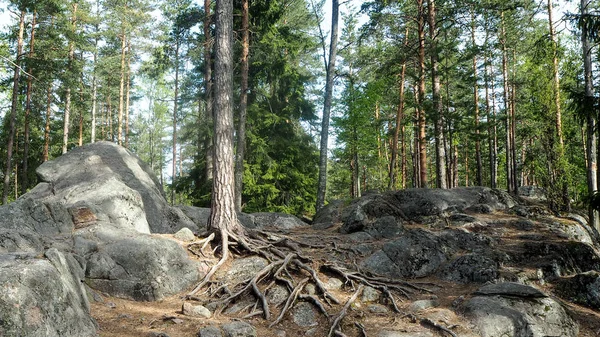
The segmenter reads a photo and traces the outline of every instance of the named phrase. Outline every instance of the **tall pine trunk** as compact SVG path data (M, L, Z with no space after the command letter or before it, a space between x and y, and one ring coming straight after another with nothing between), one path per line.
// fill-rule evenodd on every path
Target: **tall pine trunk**
M212 42L210 29L211 21L211 9L210 11L211 0L204 0L205 18L203 27L203 31L205 39L204 46L204 74L205 98L206 102L205 109L205 121L209 126L213 126L213 100L212 57ZM207 182L213 179L213 137L209 135L204 137L205 146L206 160L206 167L205 178Z
M506 35L505 30L504 11L501 14L501 31L502 61L504 104L506 120L505 119L506 139L506 177L507 189L509 193L515 193L515 187L513 184L513 175L517 173L512 170L511 129L511 102L509 98L510 94L510 90L508 82L508 65L506 45Z
M119 103L117 125L117 141L120 146L124 143L122 141L123 129L124 100L125 80L126 75L125 62L126 50L127 38L124 28L121 31L121 43L120 66L120 74L119 97Z
M25 193L29 187L28 174L30 135L30 124L31 106L33 87L33 74L32 69L29 69L27 84L26 101L24 124L24 135L22 172L21 183L22 187L21 189L22 193ZM32 60L34 55L35 33L35 29L37 16L37 12L34 11L31 25L30 42L29 59Z
M325 205L325 199L327 183L328 149L328 142L330 118L333 92L333 88L335 73L335 64L337 51L338 35L339 5L339 0L332 0L332 11L331 36L329 50L329 58L326 67L326 82L324 100L324 104L322 120L320 138L320 146L319 169L316 210L320 210Z
M8 194L10 186L10 181L12 166L13 146L14 146L16 127L16 117L18 101L21 56L23 49L23 42L25 14L25 10L21 10L19 20L19 29L17 43L17 51L16 60L14 68L13 81L13 86L10 117L9 124L9 134L7 144L6 166L4 174L2 200L2 204L7 204L8 200Z
M418 187L423 188L427 188L428 184L426 141L426 114L424 109L425 89L425 11L423 3L423 0L417 0L418 14L418 36L419 40L418 51L418 105L418 117L417 121L418 125L418 137L419 169L419 183Z
M64 113L63 126L63 140L62 153L64 154L68 151L69 129L71 106L71 86L70 79L68 79L66 92ZM69 71L67 76L73 76L72 71L74 56L75 48L73 40L69 40L68 60L68 64L67 68ZM72 3L71 29L74 37L76 28L77 15L78 3Z
M590 45L589 36L586 25L582 25L582 32L581 36L582 42L582 50L584 65L585 97L586 107L585 105L587 115L586 120L587 129L586 136L587 177L588 193L590 195L594 194L598 189L597 180L597 140L595 132L596 126L596 117L594 113L594 92L592 70L592 60L591 56L592 50ZM600 230L598 211L595 211L590 205L589 210L589 224ZM583 20L588 16L588 0L581 0L580 5L580 13Z
M173 119L172 156L172 177L171 200L171 204L174 205L176 200L175 184L177 180L177 122L178 106L179 84L179 72L180 54L179 56L180 48L180 42L178 37L177 39L175 49L175 79L174 98L173 115Z
M435 5L435 0L428 0L428 15L430 40L432 88L433 102L433 107L435 111L435 119L434 123L435 133L436 163L436 186L443 189L447 188L445 153L444 138L444 112L443 103L441 99L441 89L440 78L438 70L438 64L437 37L438 33L437 24L437 11Z
M490 105L490 82L492 86L492 95L494 94L493 83L493 69L488 73L488 60L486 56L484 60L485 68L485 88L486 110L488 129L489 162L490 172L490 188L497 188L497 140L496 136L497 132L495 107L493 103ZM490 74L492 79L490 80Z
M235 199L236 211L241 212L242 208L243 175L244 169L244 160L246 145L246 130L247 110L248 88L249 64L249 0L242 0L242 42L241 71L241 83L240 106L237 146L235 168Z
M125 133L124 137L125 139L125 148L129 148L130 118L130 93L131 71L131 43L130 39L128 39L126 68L127 70L126 80L125 97Z
M475 146L476 166L476 186L483 186L483 169L481 149L480 131L479 110L478 76L477 57L475 52L477 49L475 34L476 25L474 8L472 6L471 19L471 29L472 47L474 52L473 61L473 98L474 110L475 132Z

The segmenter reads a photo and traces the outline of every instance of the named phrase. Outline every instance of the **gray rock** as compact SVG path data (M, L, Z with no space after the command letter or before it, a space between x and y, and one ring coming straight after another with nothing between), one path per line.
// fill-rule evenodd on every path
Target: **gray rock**
M217 278L227 280L228 284L234 285L251 278L254 276L261 270L268 265L268 261L262 257L256 256L251 256L246 258L238 259L233 260L231 265L227 271L218 273Z
M415 301L410 304L408 309L409 311L414 313L437 307L439 306L439 300L435 299L425 299L423 300L419 300Z
M578 274L571 277L563 278L558 281L555 290L560 296L574 302L596 310L600 310L600 273L596 271L591 271L579 274Z
M296 305L295 305L292 311L293 319L294 323L299 326L304 328L309 327L317 326L318 324L317 318L317 314L315 310L311 304L307 302L300 302Z
M491 284L483 286L474 293L477 295L492 296L496 295L516 297L525 298L544 298L548 296L536 288L525 285L517 283L511 282L502 282L504 283Z
M389 313L389 311L385 306L377 304L372 304L367 307L367 308L369 312L376 314L385 314Z
M184 315L197 317L210 318L212 315L211 311L205 307L201 305L194 305L190 303L186 302L182 304L182 311Z
M543 337L550 336L573 337L578 335L578 325L569 316L561 305L551 298L521 298L494 296L477 296L464 303L465 316L476 326L482 337L502 337L506 336L517 337Z
M546 190L542 188L537 186L520 186L517 192L519 196L538 201L543 201L547 200Z
M278 337L286 337L287 335L286 331L284 330L276 330L275 332L275 336Z
M95 289L118 297L136 300L147 301L159 300L188 288L197 282L200 277L198 262L190 260L185 250L173 240L141 234L133 231L117 230L109 230L107 226L97 227L90 227L90 232L80 232L76 234L84 240L104 242L95 251L89 252L87 256L86 277L88 285Z
M45 202L59 202L68 208L84 204L97 219L107 218L111 223L122 228L133 229L142 233L156 232L161 233L171 233L183 227L194 227L193 223L179 211L170 207L167 203L159 183L151 169L130 151L111 142L98 142L73 149L66 154L54 160L43 163L36 171L42 183L25 195Z
M256 337L257 335L256 328L248 323L239 321L235 321L230 323L222 325L223 332L225 337Z
M466 214L458 213L454 213L456 214L451 214L448 218L448 220L453 222L456 223L469 223L476 222L477 218L474 217Z
M374 239L371 235L366 232L360 231L359 231L347 235L347 238L352 241L361 243L362 242L369 242L374 240Z
M464 211L473 213L482 214L489 214L493 213L494 209L489 205L485 204L475 204L473 205L465 208Z
M468 255L461 256L443 267L439 274L440 278L454 282L461 283L484 283L496 280L499 274L498 270L499 266L498 262L483 255L479 254L466 254Z
M345 205L344 201L338 200L333 200L326 205L318 211L313 218L313 227L320 229L324 229L328 228L332 226L336 223L340 221L341 210Z
M46 252L48 259L41 259L21 254L0 254L0 261L0 309L0 336L43 336L58 337L67 336L78 337L93 336L97 335L95 322L90 315L88 302L79 276L81 272L77 270L77 263L55 249L51 249Z
M330 277L326 283L324 285L327 290L338 290L342 288L344 284L343 283L340 279L334 277Z
M360 265L363 270L377 274L392 278L402 277L407 278L422 277L433 274L442 264L446 262L446 257L440 246L435 235L423 230L408 231L401 237L391 242L386 243L381 250L362 261Z
M386 239L398 237L402 233L404 228L402 220L396 217L392 216L385 216L377 219L372 224L367 227L366 232L370 234L374 238L379 239L383 238Z
M314 284L310 283L305 285L304 290L310 295L315 295L316 293L316 286Z
M24 229L19 231L15 230L0 228L0 254L5 253L23 252L36 253L41 253L43 250L43 240L40 235L33 232L28 229Z
M267 299L269 303L274 305L276 306L281 304L285 302L287 299L290 293L286 287L277 284L269 289L266 294Z
M209 326L203 328L198 331L197 337L222 337L221 329L219 327L213 326Z
M195 240L196 236L194 234L189 228L185 227L184 227L174 234L174 238L178 239L179 240L188 242L191 241Z
M258 228L262 228L269 227L286 230L307 226L308 225L301 220L295 216L283 213L253 213L251 214L254 219L255 226Z
M32 197L27 193L8 205L0 206L0 220L1 218L0 228L9 231L15 231L25 233L35 233L45 238L49 238L61 235L68 235L72 233L74 226L71 216L65 206L58 202L52 200L48 201L43 201Z
M380 292L376 289L369 286L368 286L363 289L363 291L361 297L361 301L364 302L375 302L379 300L380 298Z

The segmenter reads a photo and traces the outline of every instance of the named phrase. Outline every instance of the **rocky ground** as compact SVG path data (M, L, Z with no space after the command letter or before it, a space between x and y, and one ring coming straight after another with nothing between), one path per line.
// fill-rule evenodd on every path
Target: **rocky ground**
M192 294L192 290L219 257L219 246L201 236L209 214L209 209L169 206L151 170L128 151L111 143L102 142L79 148L38 168L41 184L15 202L0 209L0 336L226 336L366 336L377 337L472 336L497 337L600 336L600 272L599 234L578 214L553 215L544 207L543 194L534 188L523 189L524 198L516 198L498 190L478 187L447 190L414 189L385 193L372 193L351 202L333 202L315 216L311 225L289 215L264 213L238 215L248 232L249 247L233 246L234 256L205 287Z

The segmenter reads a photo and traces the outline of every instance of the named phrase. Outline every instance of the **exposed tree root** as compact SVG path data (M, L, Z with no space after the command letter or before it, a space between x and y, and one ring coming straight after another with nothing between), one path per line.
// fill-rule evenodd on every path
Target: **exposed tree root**
M360 329L362 336L363 337L368 337L366 330L363 324L359 322L355 322L355 326Z
M393 280L361 272L357 265L351 270L331 262L321 264L304 256L303 248L327 250L329 246L303 242L278 233L252 230L238 235L223 229L220 233L220 245L213 250L220 248L221 256L217 263L212 267L202 280L186 297L192 300L202 300L197 294L202 288L205 294L218 299L210 304L214 305L213 314L218 315L233 303L249 295L255 298L256 302L243 309L246 318L262 315L264 319L270 321L273 315L266 295L271 288L277 284L284 286L290 293L275 319L270 323L269 328L280 323L299 300L303 300L312 303L325 317L329 318L328 308L341 303L329 290L319 276L319 271L326 271L340 276L347 287L355 290L354 294L345 304L331 325L328 336L344 336L339 327L349 308L362 292L365 286L371 287L380 291L394 311L399 312L396 296L411 298L411 294L419 292L432 292L426 286L399 280ZM236 251L240 254L251 254L263 257L268 261L267 265L250 278L238 284L231 285L214 282L212 278L225 263L232 253ZM188 247L202 245L201 252L215 239L215 235L211 235L206 238L189 244ZM312 283L316 290L315 294L302 293L308 283ZM359 322L357 326L365 337L367 331Z
M451 330L441 325L436 323L429 319L425 318L424 318L419 321L423 325L432 327L438 330L446 333L453 337L458 337L458 335Z
M334 321L329 331L328 337L332 337L337 331L337 328L340 323L346 314L348 309L350 306L358 297L361 293L362 293L364 285L363 287L362 283L351 297L346 303L337 317Z

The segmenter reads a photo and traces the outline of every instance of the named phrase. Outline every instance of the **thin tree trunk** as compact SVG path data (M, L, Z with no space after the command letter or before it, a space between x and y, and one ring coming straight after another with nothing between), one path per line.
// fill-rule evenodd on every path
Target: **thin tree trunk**
M517 101L516 92L516 51L517 50L513 49L512 77L513 78L511 87L510 112L511 124L510 122L511 130L510 134L511 138L510 141L511 145L510 147L512 152L511 156L512 162L513 182L514 192L517 193L519 185L518 179L518 173L516 143L516 99Z
M63 142L62 153L64 154L68 151L69 128L70 119L71 101L71 85L67 82L64 117L63 126ZM78 3L74 2L72 5L72 10L71 27L73 35L75 35L76 28ZM68 61L68 65L67 67L69 71L72 71L72 65L74 58L74 43L71 39L69 42ZM72 74L68 75L72 77Z
M427 167L426 134L426 114L424 109L425 89L425 11L423 3L423 0L417 0L418 14L418 36L419 40L418 53L418 60L419 69L418 74L419 78L418 83L418 105L419 109L418 125L419 153L419 176L420 174L419 185L420 188L427 188L428 184Z
M124 102L124 92L126 72L125 65L125 59L127 39L124 29L122 29L120 39L121 37L121 44L120 67L120 75L119 98L119 106L117 124L117 139L118 145L122 145L123 124Z
M242 42L241 71L241 87L239 120L236 158L235 167L235 203L237 212L241 212L242 208L243 175L244 169L244 160L246 145L246 128L247 110L248 88L249 64L249 0L242 0Z
M129 149L129 141L130 123L129 118L130 120L130 92L131 70L131 42L128 38L127 55L127 62L126 66L127 70L126 80L125 101L125 147Z
M96 122L97 100L97 84L96 71L98 54L99 32L99 24L95 23L95 33L94 46L93 61L92 84L92 105L91 118L92 116L91 125L91 143L94 143L96 140ZM99 5L100 1L98 0L96 2L96 16L99 16Z
M501 15L502 24L501 31L502 59L502 63L504 94L504 103L506 118L505 124L506 134L506 169L507 189L509 193L515 193L515 188L513 184L513 176L514 172L512 171L511 140L511 118L510 114L511 106L509 98L509 93L510 89L508 85L508 71L506 45L505 25L504 18L504 11Z
M175 188L175 184L177 180L177 125L178 103L179 76L179 64L180 60L179 56L180 42L178 38L176 42L175 53L175 80L174 97L173 120L173 135L172 152L172 177L171 200L171 204L174 205L176 196Z
M489 95L490 83L488 69L488 61L487 56L484 60L485 70L485 91L486 109L488 137L489 155L490 179L490 188L497 188L497 163L496 157L497 155L495 151L496 150L495 135L496 131L495 118L495 112L493 117L492 114L492 110L493 108L490 103L490 93Z
M556 110L555 113L555 121L556 131L561 152L564 145L562 130L561 105L560 98L560 81L559 76L558 57L557 53L558 45L554 28L553 15L553 11L552 0L548 0L549 31L552 44L553 58L554 93L555 105Z
M594 92L592 70L592 60L591 56L592 51L588 35L587 27L582 24L582 51L584 63L585 98L587 113L586 121L587 127L586 148L587 156L587 174L588 194L592 195L596 192L598 187L597 182L597 141L595 132L596 124L596 117L593 112L594 96ZM589 210L589 223L600 231L600 226L598 214L590 205ZM580 14L585 18L588 14L588 6L589 4L587 0L580 0Z
M22 167L23 171L21 179L22 189L21 187L22 193L26 192L29 186L28 177L28 167L30 135L30 124L29 120L31 113L31 104L33 88L33 74L32 69L29 69L29 74L27 83L26 104L24 120L24 134L23 157L23 165ZM29 59L32 60L34 55L35 33L35 29L37 16L37 12L34 10L31 27L30 42Z
M20 64L23 47L24 24L25 18L25 12L23 9L20 13L19 24L19 30L17 44L17 52L13 78L13 86L10 117L9 124L9 133L7 145L6 166L4 177L3 185L2 204L7 204L8 200L8 193L10 185L10 179L12 167L13 146L15 141L16 123L16 113L18 102L18 98L20 74Z
M446 165L445 159L444 134L444 114L443 103L441 99L441 87L438 69L438 62L437 39L438 32L436 19L437 13L435 5L435 0L428 0L428 14L430 39L431 61L432 91L433 99L433 104L435 112L435 119L434 123L435 133L436 161L436 186L443 189L447 188Z
M477 58L476 53L474 53L473 60L473 73L474 79L473 88L475 131L475 141L476 171L476 186L483 186L483 168L481 150L480 130L479 111L478 75L477 62ZM472 6L471 19L471 27L472 47L474 51L477 49L476 39L475 38L475 31L476 27L475 18L474 8Z
M398 187L396 185L398 169L397 171L398 143L401 130L402 132L402 137L404 138L404 96L405 86L406 60L403 60L401 70L399 85L399 99L396 116L396 124L394 129L393 138L391 149L391 156L389 176L390 178L389 185L389 189L394 189ZM409 29L407 25L405 32L404 46L406 49L408 42L408 37ZM402 176L403 184L402 188L405 188L405 180L404 176L406 167L402 166ZM402 140L403 152L402 165L404 165L405 155L404 139Z
M331 35L328 64L326 66L326 82L323 112L321 130L320 148L319 171L316 210L320 210L325 205L325 199L327 183L328 149L328 142L330 118L333 90L333 84L335 73L335 65L337 49L338 35L339 5L339 0L332 0L332 12Z
M45 162L49 160L49 153L50 135L51 127L50 127L52 108L52 85L53 84L49 83L47 89L47 100L46 113L44 133L44 142L42 158L42 162Z

